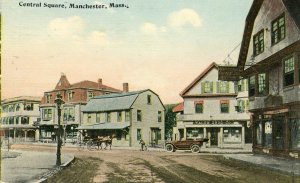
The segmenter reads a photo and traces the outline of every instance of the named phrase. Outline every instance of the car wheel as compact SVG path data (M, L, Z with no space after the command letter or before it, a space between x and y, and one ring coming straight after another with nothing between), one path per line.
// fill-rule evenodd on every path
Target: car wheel
M167 144L166 146L166 150L169 152L174 152L174 146L171 144Z
M191 147L191 151L194 153L199 153L200 151L200 146L198 145L194 145Z

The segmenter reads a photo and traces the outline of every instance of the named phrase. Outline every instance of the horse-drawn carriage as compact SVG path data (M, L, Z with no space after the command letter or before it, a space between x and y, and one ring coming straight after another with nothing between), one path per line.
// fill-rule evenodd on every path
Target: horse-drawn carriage
M78 144L78 149L81 150L85 148L85 147L89 150L95 149L105 149L109 146L111 150L112 140L113 139L109 136L107 136L103 137L99 136L96 138L92 138L88 136L85 136L82 141L81 140ZM103 148L102 146L103 143L106 146Z

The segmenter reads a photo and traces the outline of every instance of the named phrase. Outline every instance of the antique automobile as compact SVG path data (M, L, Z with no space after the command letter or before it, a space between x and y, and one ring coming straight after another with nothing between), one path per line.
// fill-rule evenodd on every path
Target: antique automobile
M194 153L196 153L200 152L200 148L203 144L203 142L207 142L209 140L206 138L200 138L202 139L197 139L195 140L191 139L176 141L167 142L165 147L168 152L175 152L177 150L190 150Z

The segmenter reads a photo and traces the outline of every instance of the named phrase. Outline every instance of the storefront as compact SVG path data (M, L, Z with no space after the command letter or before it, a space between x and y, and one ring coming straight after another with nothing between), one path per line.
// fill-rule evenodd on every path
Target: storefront
M219 120L212 121L208 121L203 120L203 121L184 121L184 127L179 127L178 131L182 140L182 136L187 139L194 139L207 138L210 140L203 146L206 147L230 148L243 148L245 141L245 126L247 125L247 121Z
M281 156L299 157L300 153L300 115L297 111L298 106L294 105L292 106L287 106L275 109L264 109L264 111L253 111L254 136L253 143L253 151L257 153L263 153L276 155Z

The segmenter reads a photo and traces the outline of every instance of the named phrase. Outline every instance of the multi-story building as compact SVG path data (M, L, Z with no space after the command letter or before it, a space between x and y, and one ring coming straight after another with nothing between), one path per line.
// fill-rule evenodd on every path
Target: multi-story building
M11 137L15 142L19 142L34 141L38 140L39 136L38 130L36 124L40 118L39 105L41 98L39 97L24 96L17 97L1 100L1 129L5 134L5 138Z
M55 138L55 135L58 121L56 104L54 102L57 94L60 93L64 102L65 102L62 107L61 122L63 126L64 132L64 137L67 139L75 138L77 130L76 129L80 124L82 119L81 112L82 107L86 105L89 100L95 96L113 93L122 92L120 90L107 86L102 83L102 79L98 79L98 82L88 81L87 80L72 84L70 84L65 74L62 74L61 77L54 90L49 91L45 92L41 102L40 109L41 121L39 122L40 138L42 140L47 140Z
M250 111L252 114L251 121L253 125L253 151L259 153L263 153L282 156L299 157L300 153L300 54L300 1L296 0L254 0L251 8L246 19L246 23L241 48L237 67L231 71L249 79L249 91Z
M142 139L147 143L145 144L163 146L164 144L164 132L165 134L164 117L165 109L158 95L149 89L146 90L105 95L95 97L88 102L86 106L82 109L83 115L83 123L78 129L83 131L82 133L87 135L93 138L97 138L99 136L109 136L114 137L112 143L115 146L125 146L134 147L139 146L139 140Z
M177 117L177 125L173 129L173 140L188 139L209 138L209 142L204 145L204 147L215 147L224 148L228 147L239 148L243 148L245 143L245 136L251 134L251 130L249 126L250 117L247 111L248 107L248 100L242 96L238 96L236 90L240 88L241 91L246 88L243 87L246 83L243 79L237 87L234 82L220 81L218 79L218 64L213 63L203 71L198 77L183 90L180 94L184 101L183 104L179 104L179 106L175 107L173 111L178 112ZM236 99L238 97L238 103Z

